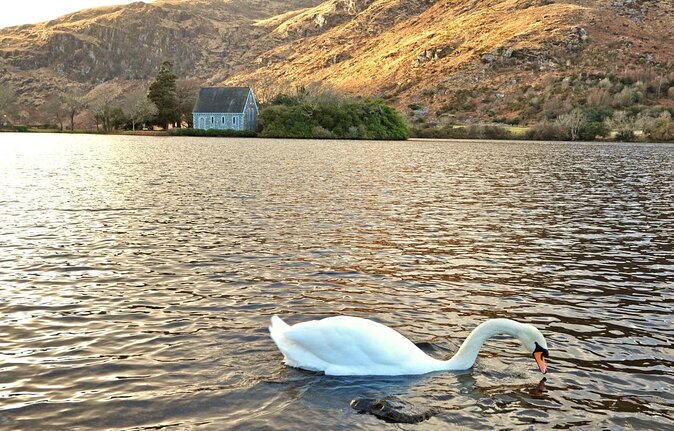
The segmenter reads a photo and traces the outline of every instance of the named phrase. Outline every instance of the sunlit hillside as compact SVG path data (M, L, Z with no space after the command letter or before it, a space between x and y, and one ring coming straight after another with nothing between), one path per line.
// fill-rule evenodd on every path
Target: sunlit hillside
M674 66L674 5L668 0L572 1L530 0L334 0L324 1L164 0L149 4L140 2L125 6L93 9L72 14L49 22L0 30L0 82L10 82L21 91L22 116L36 116L47 95L70 84L88 90L111 79L123 86L153 78L164 59L172 61L178 74L211 85L252 83L262 98L275 92L317 82L351 94L382 97L400 109L409 120L418 122L487 121L532 122L547 114L548 109L563 111L578 102L620 106L625 98L640 98L639 103L674 107ZM621 89L612 85L626 79Z

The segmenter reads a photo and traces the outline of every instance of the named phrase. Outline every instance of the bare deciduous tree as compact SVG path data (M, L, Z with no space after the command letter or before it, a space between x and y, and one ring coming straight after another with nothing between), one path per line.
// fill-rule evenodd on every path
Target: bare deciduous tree
M16 88L10 83L6 82L1 84L0 85L0 120L4 126L6 122L6 116L9 112L11 107L16 100Z
M177 107L180 123L187 123L188 127L193 127L193 118L192 113L201 84L199 81L192 79L178 79L176 83L176 91Z
M54 94L48 99L43 106L45 117L50 120L55 120L58 126L60 131L64 131L64 121L67 115L66 107L64 101L63 94Z
M123 108L122 108L125 115L132 123L132 130L135 130L136 125L151 121L158 113L158 108L152 101L148 99L146 91L141 89L132 92L124 99Z
M114 126L114 121L116 114L120 109L116 101L122 90L112 85L107 85L103 84L93 89L88 96L89 101L88 105L95 119L97 131L100 124L103 128L104 133L112 130Z
M269 76L265 76L255 81L248 84L253 88L257 100L259 104L264 105L276 96L283 93L287 93L293 89L293 86L291 82L286 80L280 80Z
M619 133L621 132L632 131L636 130L637 127L634 119L629 116L625 111L616 111L611 118L606 118L606 124L610 129Z
M82 91L75 87L71 87L66 90L63 97L63 102L68 116L70 120L70 130L74 132L74 119L77 114L81 111L86 108L86 103L84 99L84 95Z
M556 121L556 125L562 129L568 132L570 139L574 141L578 140L581 127L586 123L587 119L584 113L579 109L575 109L568 113L559 116Z

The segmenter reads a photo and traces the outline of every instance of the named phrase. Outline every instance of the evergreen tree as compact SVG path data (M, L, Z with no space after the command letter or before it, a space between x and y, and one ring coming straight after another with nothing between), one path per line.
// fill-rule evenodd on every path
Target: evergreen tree
M154 82L150 85L148 97L158 107L158 113L156 117L156 122L167 129L170 124L179 120L178 115L176 93L176 76L172 70L172 64L166 60L162 65L158 74Z

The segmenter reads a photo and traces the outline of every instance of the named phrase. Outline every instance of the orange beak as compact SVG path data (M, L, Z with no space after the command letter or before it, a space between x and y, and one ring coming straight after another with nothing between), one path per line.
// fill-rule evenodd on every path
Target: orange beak
M540 371L544 374L547 372L547 367L543 356L543 352L542 351L538 351L533 354Z

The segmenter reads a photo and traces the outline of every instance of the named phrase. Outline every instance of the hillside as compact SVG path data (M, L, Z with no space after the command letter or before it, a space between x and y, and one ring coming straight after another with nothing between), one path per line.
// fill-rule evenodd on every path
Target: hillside
M10 83L20 90L19 106L26 121L37 118L43 99L58 89L73 84L87 91L109 80L127 89L153 77L163 60L173 61L177 73L208 85L252 83L262 98L273 92L318 82L348 93L386 98L411 120L418 122L456 122L489 121L533 122L550 113L563 112L576 103L603 104L620 108L626 99L638 99L640 105L674 107L674 89L674 49L674 4L667 0L560 1L542 0L294 0L290 1L236 0L162 0L148 4L142 3L81 11L49 22L0 30L0 83Z

